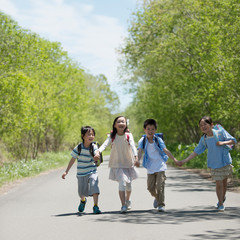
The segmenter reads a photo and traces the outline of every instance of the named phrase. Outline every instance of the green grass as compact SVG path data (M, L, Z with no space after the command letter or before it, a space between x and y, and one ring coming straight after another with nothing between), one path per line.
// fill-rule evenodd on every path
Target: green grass
M0 168L0 188L3 184L8 183L26 177L34 176L40 173L51 169L55 169L63 166L67 166L68 163L71 157L69 151L65 151L67 152L53 153L45 153L40 156L36 159L26 161L24 160L17 161L8 163L4 163Z
M26 161L24 160L13 162L8 163L4 163L0 168L0 187L6 183L12 182L21 178L34 176L42 172L52 169L54 169L65 166L66 168L68 163L71 158L69 150L65 152L53 153L45 153L40 156L36 159ZM186 145L179 144L175 144L167 147L178 160L182 160L191 154L196 146L196 144ZM183 166L190 168L207 169L207 152L205 152L190 161ZM240 179L240 152L236 150L232 150L231 154L233 161L233 175L235 179ZM110 147L103 152L103 156L110 155ZM174 165L173 160L169 159L170 164Z
M182 160L184 159L192 153L197 145L196 143L190 145L176 144L169 146L168 147L168 148L177 159L178 160ZM183 165L185 167L195 169L207 169L207 149L204 153L199 155L193 159ZM234 166L233 171L233 177L237 179L240 179L240 152L234 149L235 150L230 151L230 153L232 157L232 165ZM170 159L168 160L170 164L175 165L172 160Z
M56 169L60 167L67 167L68 162L71 158L70 151L65 151L67 152L61 152L57 153L51 152L45 153L40 156L36 159L29 160L27 161L23 160L11 162L9 163L5 163L1 166L0 167L0 187L4 185L5 183L9 183L22 178L29 177L37 175L42 172L52 169ZM111 149L109 148L103 152L103 156L110 155L110 153Z

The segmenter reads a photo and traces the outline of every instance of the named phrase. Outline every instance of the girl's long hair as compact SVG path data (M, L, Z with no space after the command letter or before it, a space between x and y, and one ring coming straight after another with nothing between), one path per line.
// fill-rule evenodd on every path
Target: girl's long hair
M126 117L122 116L119 116L115 118L113 122L112 129L111 133L110 134L111 139L115 138L116 134L117 134L117 130L114 126L117 120L121 117L123 117L125 119L126 123L126 128L124 129L124 133L127 132L128 132L127 121Z

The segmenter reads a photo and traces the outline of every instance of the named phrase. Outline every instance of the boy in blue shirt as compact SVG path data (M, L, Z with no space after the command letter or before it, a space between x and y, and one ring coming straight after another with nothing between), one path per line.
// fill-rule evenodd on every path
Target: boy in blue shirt
M153 119L147 119L144 123L144 131L147 137L143 137L139 140L138 147L138 159L141 160L142 151L144 151L143 165L147 170L147 187L149 192L155 199L153 204L155 209L156 207L159 212L165 211L165 196L164 192L166 176L165 177L165 172L167 169L166 163L169 156L176 164L177 162L176 158L172 154L166 147L164 141L159 137L155 135L157 128L157 122Z

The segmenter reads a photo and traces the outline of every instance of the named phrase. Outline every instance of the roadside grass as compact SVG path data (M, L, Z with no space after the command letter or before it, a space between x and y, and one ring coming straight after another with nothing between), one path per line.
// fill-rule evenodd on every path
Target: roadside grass
M184 159L192 153L197 145L197 144L194 143L190 145L178 144L174 144L170 146L168 146L168 148L177 159L178 160L182 160ZM182 165L186 168L193 169L207 169L207 149L204 153L199 155L190 161ZM236 179L240 179L240 154L239 150L233 149L235 150L230 151L231 157L232 157L233 173L233 178ZM168 159L169 163L174 166L175 165L173 161L174 160Z
M23 160L5 163L1 166L0 167L0 186L1 188L4 184L13 182L20 179L27 177L31 177L40 174L40 173L48 170L55 169L66 166L71 158L70 151L67 151L63 152L57 152L59 153L52 152L48 152L41 154L38 158L30 160ZM103 152L103 156L109 155L110 153L110 149L108 149Z
M0 187L6 183L10 183L23 178L37 175L45 171L62 167L67 167L68 162L71 158L69 151L56 153L52 152L44 153L36 159L28 160L29 161L22 160L8 163L4 163L0 168ZM178 160L182 160L186 158L190 154L191 154L196 146L196 144L186 145L178 144L174 144L167 147ZM206 152L198 156L190 161L183 166L190 169L207 169L207 150ZM233 178L239 180L240 178L240 152L236 150L232 150L231 154L233 161L232 165L234 166L233 171ZM107 148L103 153L103 157L104 156L110 155L111 148ZM171 165L175 165L171 159L167 160Z
M38 158L30 160L23 160L6 163L5 163L1 166L0 167L0 187L4 185L5 183L9 183L22 178L34 176L40 173L51 169L55 169L63 166L67 164L71 156L70 157L69 151L65 151L67 152L58 152L60 153L49 152L41 154Z

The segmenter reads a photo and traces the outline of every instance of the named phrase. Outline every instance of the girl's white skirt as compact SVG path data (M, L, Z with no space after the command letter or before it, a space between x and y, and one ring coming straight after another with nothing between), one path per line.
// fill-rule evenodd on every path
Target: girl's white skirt
M120 182L125 181L123 182L129 183L133 180L137 178L138 178L139 173L135 166L131 168L110 168L109 179Z

